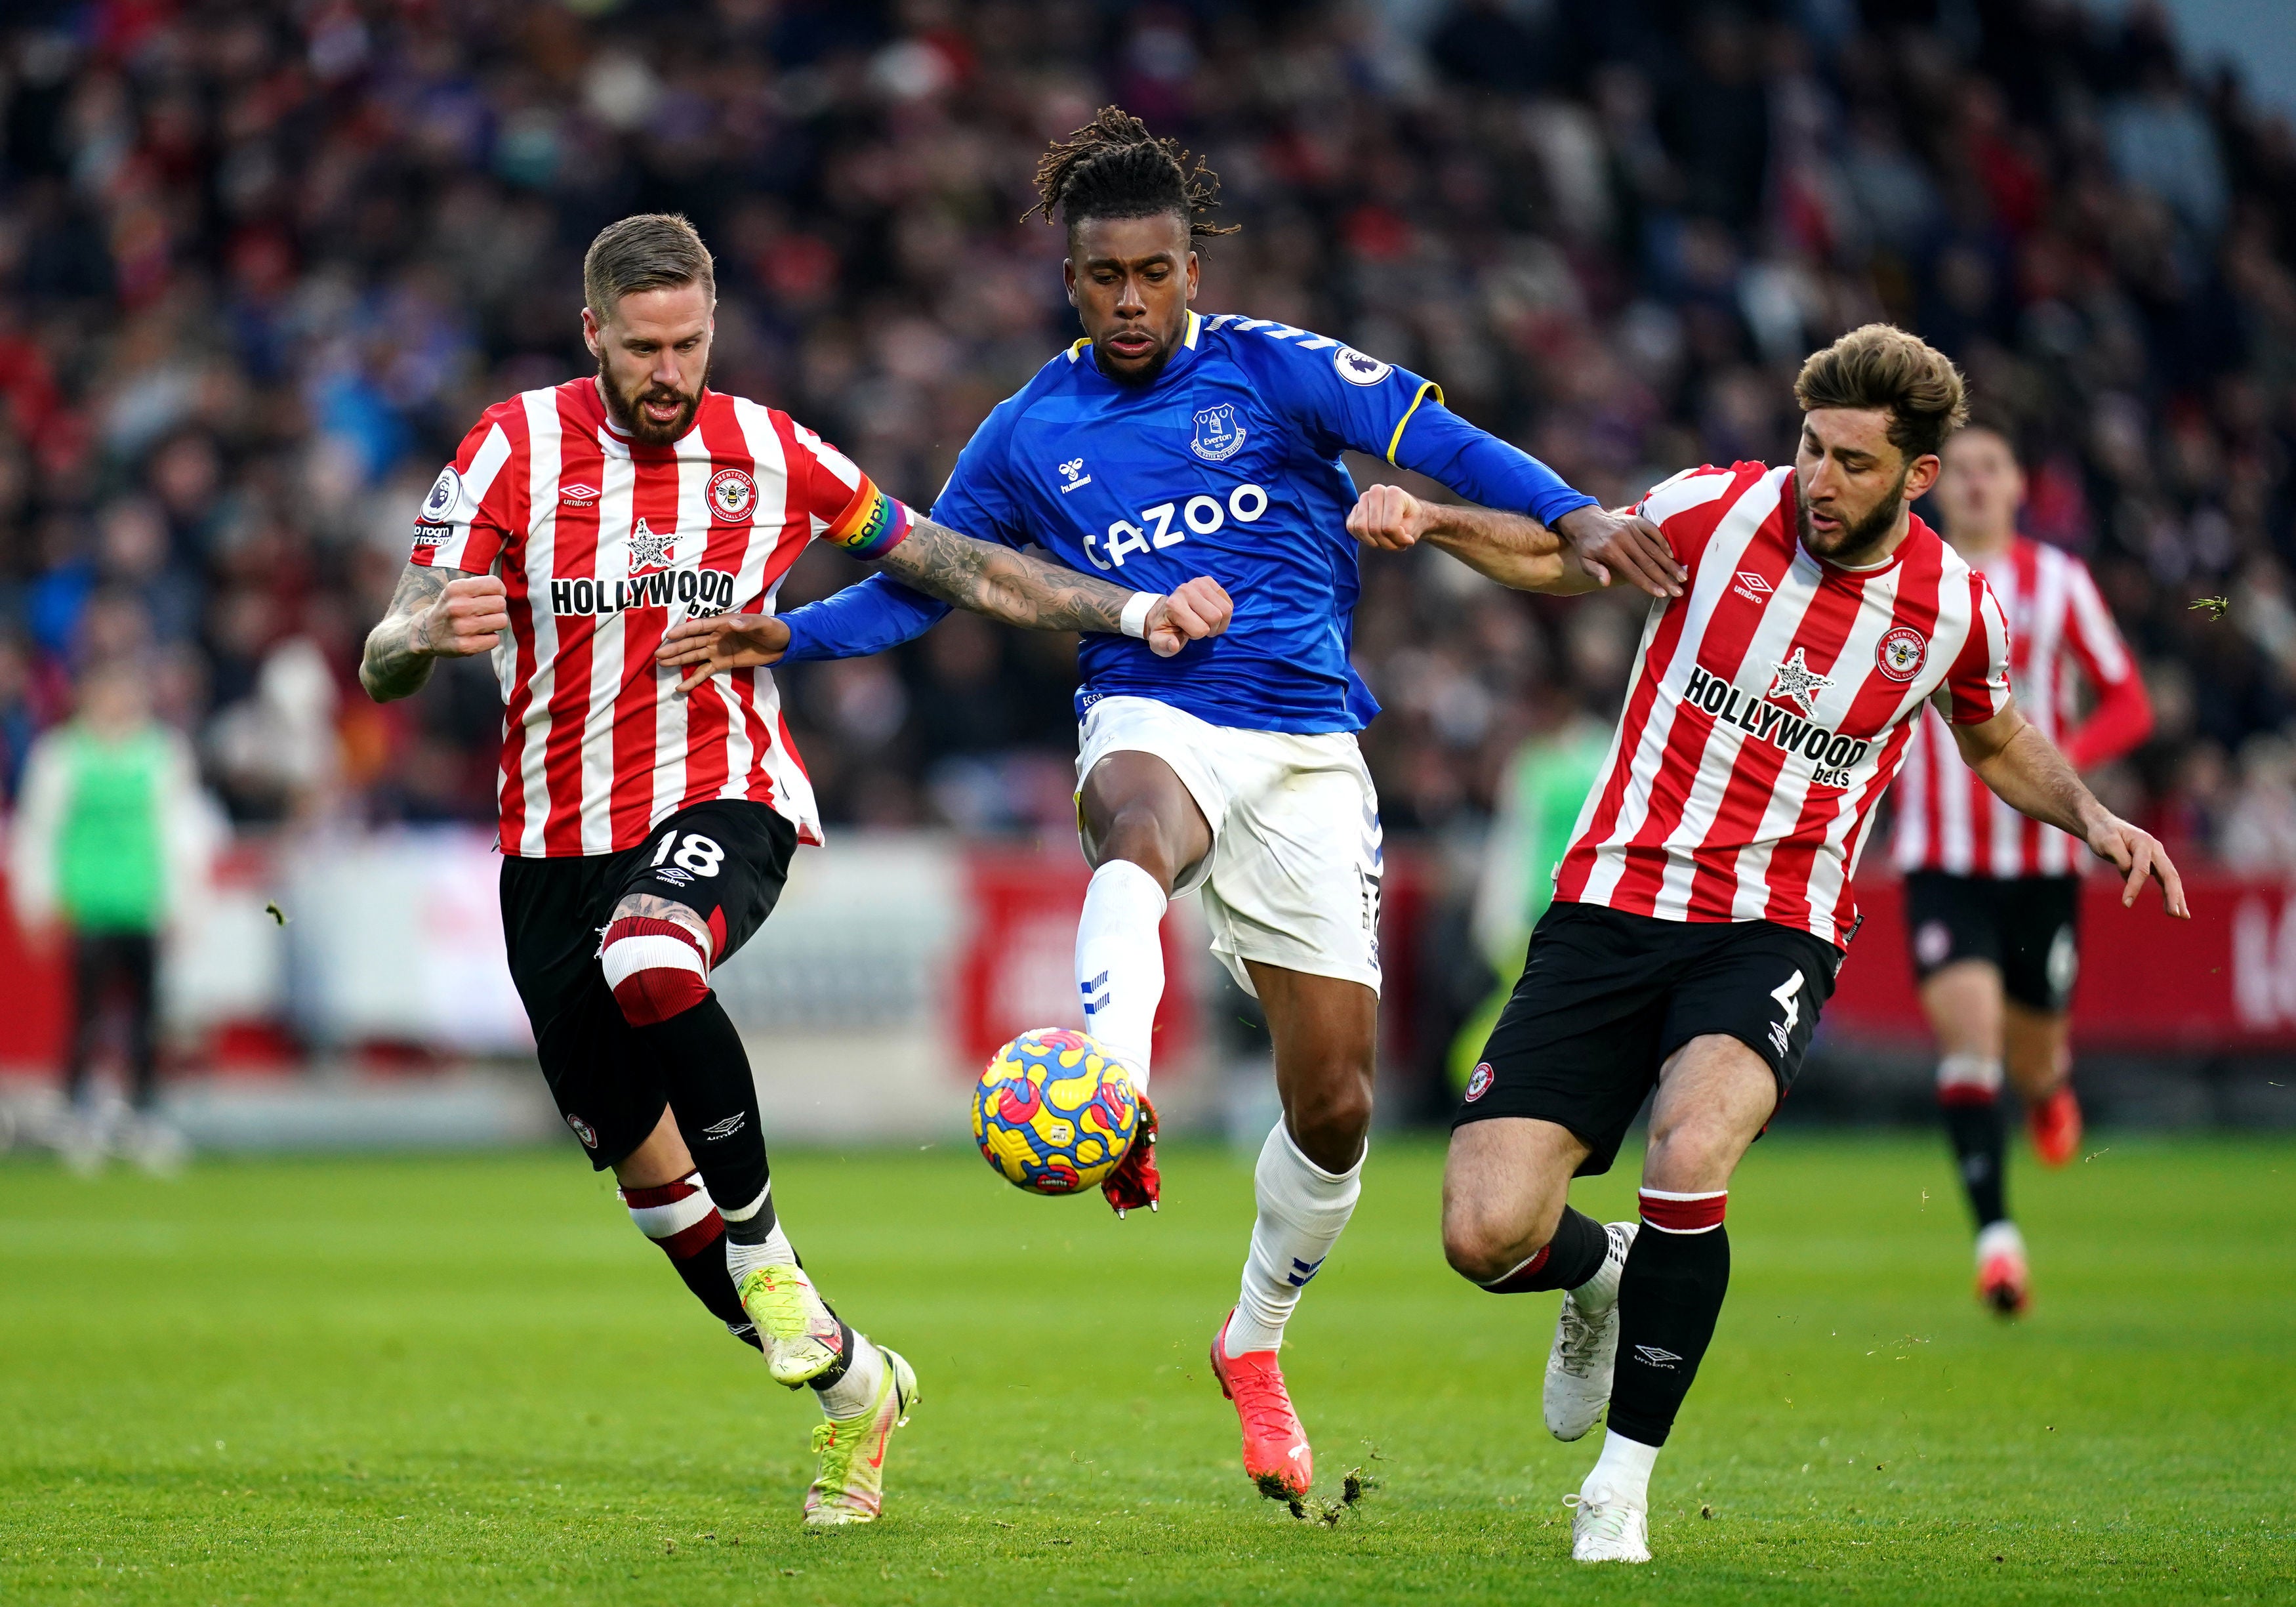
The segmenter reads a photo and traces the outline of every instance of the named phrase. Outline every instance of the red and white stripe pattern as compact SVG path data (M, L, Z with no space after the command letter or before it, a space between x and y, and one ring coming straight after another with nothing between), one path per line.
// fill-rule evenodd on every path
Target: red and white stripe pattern
M1644 1225L1673 1235L1693 1235L1712 1232L1723 1224L1726 1209L1727 1190L1702 1192L1676 1192L1644 1188L1639 1192L1639 1214Z
M644 842L651 827L678 809L712 798L765 802L791 820L804 842L821 840L811 786L791 745L771 674L759 667L721 673L682 700L667 696L677 677L652 662L664 634L683 619L725 613L771 613L779 583L808 541L822 536L882 551L906 532L908 516L839 451L778 410L706 391L691 430L671 447L637 444L611 426L594 380L584 378L497 403L480 418L427 497L415 528L413 563L503 576L512 629L494 656L506 708L498 787L502 852L515 857L567 857L616 853Z
M2143 739L2151 726L2150 708L2134 662L2084 563L2058 549L2022 537L1979 564L2009 623L2013 646L2011 670L2021 713L2083 768L2120 756ZM1899 869L2002 878L2074 874L2087 859L2086 848L2062 830L2029 819L1998 799L1962 760L1945 721L1932 712L1917 724L1909 747L1897 798L1893 857ZM2077 672L2097 694L2096 713L2069 741L2064 735L2077 714Z
M709 1244L725 1231L721 1217L695 1170L678 1181L655 1187L618 1191L637 1228L676 1260L685 1260Z
M1685 472L1652 490L1640 509L1661 526L1691 577L1685 597L1653 602L1638 653L1637 669L1603 776L1590 793L1557 874L1556 897L1669 919L1712 923L1768 919L1843 945L1856 925L1852 876L1882 794L1898 771L1915 716L1932 696L1949 705L1956 723L1989 720L2009 705L2008 631L1984 581L1919 520L1886 564L1857 573L1820 562L1801 548L1796 531L1792 470L1744 464Z

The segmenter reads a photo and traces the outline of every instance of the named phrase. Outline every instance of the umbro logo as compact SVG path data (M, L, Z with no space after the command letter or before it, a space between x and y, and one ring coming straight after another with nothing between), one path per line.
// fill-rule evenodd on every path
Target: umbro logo
M1765 577L1754 572L1742 571L1735 575L1733 590L1751 601L1759 603L1773 592L1774 589Z
M578 482L561 486L560 496L562 502L578 507L585 507L595 501L600 494L599 488L589 484Z
M712 1140L721 1140L729 1138L740 1131L746 1123L746 1113L738 1113L708 1125L703 1130L705 1136Z
M1673 1371L1674 1364L1682 1359L1678 1355L1657 1347L1647 1345L1636 1345L1635 1348L1639 1357L1648 1365Z

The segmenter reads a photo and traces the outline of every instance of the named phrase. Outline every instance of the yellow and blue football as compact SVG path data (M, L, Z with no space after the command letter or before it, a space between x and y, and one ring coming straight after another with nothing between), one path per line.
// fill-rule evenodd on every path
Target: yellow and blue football
M1027 1031L993 1055L974 1090L972 1106L972 1133L982 1155L1005 1180L1026 1191L1048 1195L1071 1194L1099 1185L1122 1160L1136 1133L1140 1102L1125 1069L1088 1034L1068 1028Z

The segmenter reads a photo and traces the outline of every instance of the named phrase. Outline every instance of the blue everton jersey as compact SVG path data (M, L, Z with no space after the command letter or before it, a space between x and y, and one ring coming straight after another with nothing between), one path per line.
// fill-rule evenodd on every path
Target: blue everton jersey
M1164 593L1201 574L1218 581L1235 605L1229 630L1161 659L1139 639L1093 633L1082 638L1078 713L1111 695L1148 696L1225 726L1306 733L1361 729L1378 707L1350 663L1352 616L1359 590L1357 543L1344 527L1357 492L1339 454L1350 448L1426 473L1480 502L1553 518L1587 502L1534 461L1449 415L1434 383L1321 335L1237 315L1190 316L1184 342L1151 385L1124 386L1103 375L1083 340L1048 363L1023 390L997 407L966 447L931 514L936 522L977 538L1045 548L1062 563L1132 589ZM881 576L790 615L792 660L870 652L929 627L947 607Z

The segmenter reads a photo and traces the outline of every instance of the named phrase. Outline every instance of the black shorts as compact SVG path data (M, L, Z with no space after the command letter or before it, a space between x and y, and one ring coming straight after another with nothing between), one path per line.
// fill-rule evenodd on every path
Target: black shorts
M1943 967L1965 959L1988 960L1999 969L2006 997L2038 1012L2062 1013L2068 1007L2079 968L2079 915L2081 878L2070 875L1996 878L1916 870L1904 878L1909 944L1918 981L1923 981Z
M618 1163L650 1136L668 1103L658 1068L612 997L598 959L603 933L620 899L636 893L670 899L696 911L718 935L713 967L739 949L769 915L782 892L796 843L795 827L765 804L717 799L689 807L659 823L643 845L614 854L546 859L505 857L501 872L501 906L512 975L533 1027L541 1067L561 1112L600 1172Z
M1526 968L1476 1067L1453 1126L1500 1117L1538 1118L1562 1125L1590 1148L1578 1175L1606 1173L1667 1058L1692 1038L1713 1034L1734 1037L1762 1056L1775 1075L1782 1100L1797 1075L1841 964L1841 952L1808 933L1772 922L1693 923L1661 919L1584 903L1555 903L1543 916L1532 936Z

